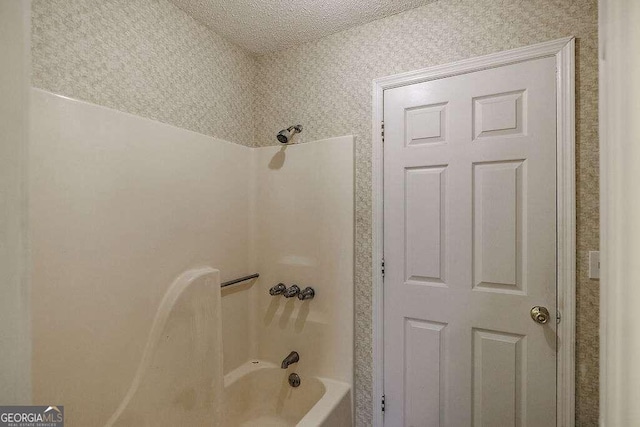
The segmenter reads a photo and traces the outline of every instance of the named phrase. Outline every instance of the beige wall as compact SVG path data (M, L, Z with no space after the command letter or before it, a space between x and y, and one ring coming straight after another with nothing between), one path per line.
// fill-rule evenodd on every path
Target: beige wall
M227 45L214 35L208 34L164 0L109 1L101 3L88 0L52 1L36 0L33 25L34 44L34 79L37 86L172 123L236 142L261 146L276 144L274 135L283 127L298 122L306 125L301 139L311 141L346 134L356 134L356 392L358 425L369 426L371 410L371 139L371 79L571 35L577 36L577 242L577 422L580 427L598 424L598 318L599 283L587 279L587 251L598 247L597 5L595 0L440 0L429 5L342 32L299 47L258 57L257 65L246 55L229 46L226 56L213 60L218 44ZM207 100L219 101L221 95L213 92L214 81L229 96L254 84L255 95L241 95L230 101L233 111L218 103L215 109ZM211 49L196 55L188 32ZM191 105L193 87L203 88L207 98ZM185 67L195 83L197 72L205 84L184 83ZM249 122L255 117L253 135L239 124ZM162 71L169 58L177 58L175 68ZM251 82L243 70L254 67L256 78ZM153 53L144 62L139 58L145 52ZM222 121L216 108L226 112ZM215 62L234 65L225 69ZM170 46L172 55L167 55L164 46ZM215 71L208 78L208 66Z
M350 133L356 135L356 384L357 425L366 426L371 424L371 380L372 376L371 331L371 81L375 78L572 35L577 36L577 111L577 283L577 380L576 413L578 426L598 425L598 305L599 283L587 279L587 251L598 248L597 26L597 4L595 0L441 0L419 8L348 30L296 48L259 57L257 117L255 143L260 146L276 144L274 136L285 124L304 123L303 140L309 141Z
M30 340L27 256L26 199L26 181L28 133L29 41L29 1L15 0L2 0L0 4L0 101L0 205L0 295L0 342L2 346L0 353L0 404L30 404Z
M33 85L45 90L117 109L244 145L251 145L253 138L252 130L255 62L247 53L208 30L167 0L33 0Z

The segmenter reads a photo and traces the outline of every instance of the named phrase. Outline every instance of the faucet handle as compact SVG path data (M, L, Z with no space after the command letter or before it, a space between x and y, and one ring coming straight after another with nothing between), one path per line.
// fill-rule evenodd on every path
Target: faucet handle
M269 289L269 293L271 296L275 296L280 295L284 293L286 289L286 286L282 283L278 283L278 284L274 286Z
M283 295L287 298L289 298L294 297L300 293L300 288L296 285L295 284L293 285L284 291Z
M304 300L313 299L315 295L315 290L311 287L306 287L305 289L300 292L297 296L299 300Z

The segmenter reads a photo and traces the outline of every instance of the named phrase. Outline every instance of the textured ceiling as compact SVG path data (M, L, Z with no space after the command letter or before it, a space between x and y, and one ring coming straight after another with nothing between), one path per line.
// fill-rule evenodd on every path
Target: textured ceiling
M176 5L202 23L208 26L218 34L254 53L264 53L290 47L328 35L351 27L433 2L435 0L170 0Z

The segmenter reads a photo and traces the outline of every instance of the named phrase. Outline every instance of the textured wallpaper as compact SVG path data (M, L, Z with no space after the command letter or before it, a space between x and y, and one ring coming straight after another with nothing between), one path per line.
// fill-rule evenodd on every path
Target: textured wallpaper
M259 57L256 139L256 145L278 144L273 136L286 125L300 123L304 125L303 140L309 141L346 134L356 134L356 413L358 426L369 426L371 422L372 335L371 282L371 81L375 78L572 35L577 37L577 244L578 251L577 306L577 426L596 426L598 418L598 317L599 283L587 279L587 251L598 249L598 217L597 0L441 0L422 7L345 31L295 48Z
M587 279L587 251L599 248L598 231L597 0L443 0L293 48L254 58L204 28L165 0L33 0L33 52L34 86L137 114L246 145L262 146L276 144L275 133L290 124L303 123L302 139L308 141L348 134L356 134L356 414L358 427L371 425L371 330L371 81L375 78L572 35L577 36L577 146L577 308L576 415L578 427L598 425L598 332L599 282Z
M33 0L32 21L33 85L46 90L146 117L205 134L245 145L251 145L253 140L253 103L255 75L255 61L249 54L213 33L167 0Z

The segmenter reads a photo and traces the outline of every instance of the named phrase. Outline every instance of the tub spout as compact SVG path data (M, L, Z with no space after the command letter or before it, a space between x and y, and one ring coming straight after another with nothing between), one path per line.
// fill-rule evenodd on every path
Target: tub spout
M290 364L297 363L299 360L299 355L296 351L292 351L282 362L281 367L283 369L287 369Z

